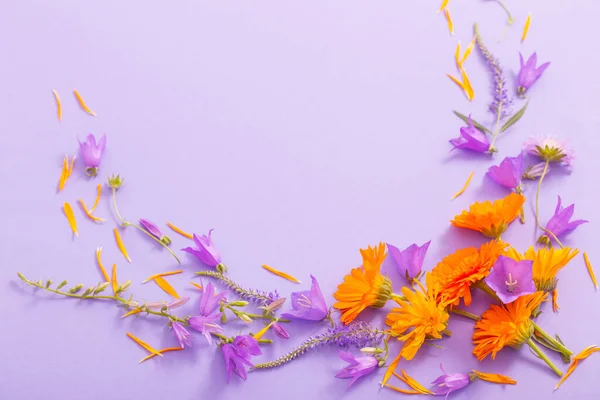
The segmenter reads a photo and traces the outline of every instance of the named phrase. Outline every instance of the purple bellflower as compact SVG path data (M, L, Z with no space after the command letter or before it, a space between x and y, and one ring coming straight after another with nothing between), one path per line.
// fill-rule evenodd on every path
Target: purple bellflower
M347 379L351 379L348 385L348 387L352 386L358 379L371 373L378 367L379 361L378 359L372 356L356 357L348 351L338 350L340 358L348 363L348 365L336 374L336 378Z
M221 348L225 361L225 365L227 373L227 379L228 383L233 372L234 373L246 381L247 375L246 366L252 367L254 365L250 362L251 356L261 355L262 353L259 347L256 339L248 335L243 335L235 338L233 343L227 343L222 345Z
M102 157L106 144L106 135L105 133L97 144L93 134L89 134L83 143L79 140L80 149L80 153L86 168L86 174L89 176L96 176L98 172Z
M420 246L413 244L401 251L396 247L388 243L387 246L389 252L398 273L410 283L413 279L418 279L422 272L422 265L431 240Z
M318 283L315 277L311 275L312 284L310 290L292 293L291 298L293 310L282 314L282 318L289 318L314 321L320 321L327 317L328 313L328 309L325 300Z
M221 256L214 244L211 238L211 234L214 229L211 229L207 235L198 236L194 233L193 238L194 242L197 248L188 247L181 250L197 257L203 263L210 267L214 267L222 273L224 270L224 266L221 262Z
M558 202L554 214L546 225L545 229L553 233L557 238L570 232L577 228L579 225L589 222L586 220L578 220L570 221L574 213L574 203L565 208L562 207L561 198L562 197L558 196ZM549 237L546 233L537 240L541 244L548 245L553 238Z
M192 346L190 339L191 335L189 331L185 329L185 327L178 322L174 321L173 321L171 325L174 333L179 343L181 348L185 348L185 345L190 346Z
M541 158L549 163L560 163L571 167L574 156L573 151L567 147L566 143L558 140L552 137L537 137L535 138L531 138L526 142L524 144L524 150L530 154Z
M512 189L516 189L520 186L522 174L522 165L523 153L516 157L507 157L501 162L499 166L493 166L488 169L487 176L500 185Z
M470 375L461 373L446 373L441 363L439 368L442 370L443 374L433 381L431 384L435 386L433 392L434 396L441 396L445 395L446 399L451 392L457 391L467 386L471 383Z
M223 329L216 323L221 317L222 313L220 312L215 313L215 311L221 301L226 299L226 292L223 292L216 294L214 288L210 282L203 289L200 301L200 315L190 317L188 321L191 328L199 332L204 335L209 343L210 345L212 341L211 333L222 333Z
M521 296L534 293L536 292L536 286L533 280L532 269L533 261L527 260L517 261L511 258L504 256L500 256L494 265L490 274L485 278L485 282L497 295L501 301L505 304L511 303Z
M171 239L167 236L162 234L161 230L153 223L148 220L144 219L141 218L139 221L141 226L149 233L157 239L162 243L168 246L169 245L171 244Z
M469 127L460 127L460 137L452 139L449 142L455 147L451 150L458 149L466 149L481 153L487 153L490 149L490 143L484 133L476 129L469 116Z
M288 333L282 325L277 322L273 322L272 328L277 336L283 339L289 339L290 337L289 333Z
M523 56L520 52L519 54L520 60L520 70L518 76L518 85L517 92L519 97L523 98L527 90L541 77L544 72L549 66L550 62L545 63L536 68L537 60L537 54L534 52L529 58L525 64Z

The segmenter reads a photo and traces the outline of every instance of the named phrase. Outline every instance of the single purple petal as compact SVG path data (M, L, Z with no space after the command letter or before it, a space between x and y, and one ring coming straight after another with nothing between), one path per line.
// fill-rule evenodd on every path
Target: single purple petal
M160 240L162 236L162 232L160 230L156 225L149 221L145 219L140 219L139 221L141 226L147 231L155 237Z

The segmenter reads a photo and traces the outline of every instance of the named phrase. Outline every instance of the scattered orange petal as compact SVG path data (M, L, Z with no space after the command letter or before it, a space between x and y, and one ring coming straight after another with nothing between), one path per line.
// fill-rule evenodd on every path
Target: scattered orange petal
M62 166L61 173L59 181L59 192L63 190L65 184L68 177L68 156L65 155Z
M460 64L459 69L462 65L467 59L471 53L476 43L476 38L474 37L466 49L464 54L461 60L460 59Z
M510 377L503 375L490 373L486 373L475 370L471 371L480 379L488 382L502 384L511 384L513 385L518 383Z
M284 272L275 269L267 265L262 265L263 268L272 273L283 278L295 283L302 283L298 279Z
M69 166L68 171L67 177L70 177L72 173L74 167L75 159L76 161L76 156L72 156L74 157L72 158ZM67 159L68 161L68 156Z
M253 336L253 337L255 340L259 340L271 327L273 324L273 322L272 322L268 324Z
M568 377L574 372L578 365L580 361L582 361L588 357L595 352L600 351L600 347L593 345L586 348L581 352L577 355L573 357L573 360L569 367L567 371L562 377L553 390L557 390Z
M598 289L598 285L592 266L589 260L588 256L586 252L584 252L583 255L586 266L587 269L591 279L596 289Z
M59 122L62 120L62 108L60 98L56 90L52 90L56 102L57 108L57 115Z
M127 331L127 336L133 340L139 345L151 353L160 356L162 356L162 354L147 343L136 337L132 334L128 332Z
M71 205L67 202L65 202L63 206L64 212L67 218L72 231L75 235L75 236L79 236L78 234L76 220Z
M98 265L104 278L106 282L110 282L111 281L105 269L101 260L101 257L102 247L98 247L96 250L96 257Z
M93 116L97 116L85 103L83 99L77 90L75 90L73 91L80 105L85 112Z
M146 283L158 277L170 276L171 275L179 274L183 272L183 270L175 270L173 271L169 271L152 275L143 281L142 282L142 283Z
M115 295L116 296L117 295L118 287L119 287L117 279L117 268L116 264L113 264L112 271L112 277L111 281L113 292Z
M456 50L455 53L455 61L458 68L461 68L460 54L461 50L461 47L460 40L457 44Z
M451 199L452 200L453 200L461 195L465 192L469 185L473 177L475 172L473 170L469 176L467 180L461 190L456 193Z
M389 388L403 394L410 394L410 395L414 394L418 395L423 394L419 392L414 390L407 390L396 387L391 385L383 384L382 386Z
M448 77L462 89L465 90L465 86L464 85L460 80L449 74L446 74Z
M392 374L397 377L405 383L414 390L417 391L422 394L433 394L433 392L432 392L423 386L419 383L413 378L408 375L404 370L401 370L402 374L402 376L396 373Z
M464 68L461 68L462 82L463 80L464 85L464 89L467 96L471 102L474 98L474 92L467 74Z
M194 282L188 282L195 287L200 290L203 290L201 285L198 284Z
M87 217L96 222L105 222L106 220L102 218L94 216L91 210L88 210L83 200L82 199L78 199L79 202L83 210Z
M141 309L134 309L121 316L121 318L125 318L131 315L133 315L137 314L141 312Z
M445 9L447 8L449 1L450 0L443 0L441 5L439 9L438 8L438 13L439 13Z
M97 196L93 205L91 209L90 208L90 213L93 213L97 207L99 203L101 197L102 185L103 184L98 184L97 187Z
M387 368L382 381L381 385L384 386L394 373L394 372L398 365L401 359L401 352L399 352L398 356L394 359L392 363Z
M558 297L558 293L557 289L554 289L552 292L552 308L554 313L557 313L560 309L557 302Z
M175 298L180 298L180 297L173 287L163 278L161 277L156 277L155 279L154 277L154 282L164 291L168 294Z
M162 355L162 353L166 353L167 352L183 350L183 348L182 348L176 347L178 348L166 348L159 350L158 351L159 355ZM138 362L141 363L147 360L156 356L158 354L154 354L154 353L145 357Z
M118 247L121 252L125 257L130 264L132 262L123 243L119 232L117 228L114 228L113 230Z
M454 30L453 23L448 7L445 7L444 10L445 16L447 20L448 28L451 35L454 35Z
M174 231L179 234L190 239L193 239L193 235L186 232L180 229L169 222L166 224Z
M528 16L525 22L523 31L521 39L521 42L524 42L526 38L530 27L531 19L531 14L528 14Z

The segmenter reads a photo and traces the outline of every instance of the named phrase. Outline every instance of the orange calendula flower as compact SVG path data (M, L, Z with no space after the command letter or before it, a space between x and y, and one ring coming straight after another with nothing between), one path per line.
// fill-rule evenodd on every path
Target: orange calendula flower
M474 230L480 232L486 236L494 238L499 238L513 220L519 215L521 207L525 201L525 197L522 194L512 193L502 199L499 199L493 202L487 201L481 203L477 202L471 205L468 211L464 211L459 215L455 216L451 222L453 226Z
M593 345L586 348L580 353L578 355L574 356L572 362L569 367L566 373L562 377L556 386L555 386L554 390L557 390L564 381L574 372L578 365L580 361L584 360L594 353L600 351L600 347L596 346L597 345Z
M361 254L363 257L363 266L352 269L350 274L344 276L344 282L340 284L334 294L334 298L338 300L333 306L342 311L341 321L345 324L352 322L365 308L369 307L380 308L384 306L392 294L392 284L389 278L382 275L380 271L381 265L387 254L385 243L380 243L377 247L371 248L370 246L366 249L361 249Z
M473 284L485 278L488 274L500 255L503 255L507 246L504 242L497 240L493 240L484 244L478 249L473 247L458 250L454 253L447 256L439 263L435 266L431 272L432 279L438 287L438 301L449 304L458 305L461 297L467 307L471 302L471 294L470 289Z
M406 287L402 287L402 293L406 300L394 299L400 307L393 308L386 318L385 323L389 326L391 331L404 345L400 353L403 358L410 360L414 357L426 339L442 339L442 333L447 327L449 315L446 309L447 303L438 301L438 286L429 272L426 276L427 290L417 280L420 290L413 291Z
M534 327L530 319L532 312L547 298L547 293L538 290L538 292L520 297L513 302L502 306L492 305L489 310L483 313L481 319L475 323L475 332L472 339L475 346L473 353L479 361L484 360L489 354L494 359L497 353L506 346L518 348L530 338L534 331Z

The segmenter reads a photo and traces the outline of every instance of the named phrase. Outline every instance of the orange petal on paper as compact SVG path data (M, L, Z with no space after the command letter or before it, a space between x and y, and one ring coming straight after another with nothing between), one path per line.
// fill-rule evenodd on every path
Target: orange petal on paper
M164 291L168 294L175 298L180 298L180 297L173 287L163 278L161 277L156 277L155 279L154 277L154 282Z
M72 231L75 235L75 236L79 236L78 234L76 220L71 205L67 202L65 202L63 206L64 212L67 218Z
M63 190L65 184L68 177L68 156L65 155L64 160L63 158L63 163L61 171L61 175L59 181L59 192Z
M461 68L460 54L461 50L461 47L460 40L457 44L456 50L455 53L455 61L458 68Z
M471 371L480 379L488 382L500 384L510 384L514 385L518 382L509 377L504 375L490 373L486 373L475 370Z
M557 289L554 289L552 292L552 308L554 313L557 313L560 309L557 302L558 297L558 293Z
M97 116L86 104L81 96L77 90L75 90L73 91L82 109L87 113L93 116Z
M473 177L475 172L473 170L469 176L467 180L461 190L456 193L451 199L452 200L453 200L461 195L465 192L469 185Z
M407 394L411 395L414 394L418 395L423 394L419 392L414 390L408 390L399 388L395 386L385 384L381 386L383 386L386 387L403 394Z
M125 318L131 315L133 315L137 314L141 312L141 309L134 309L121 316L121 318Z
M90 211L92 214L97 207L99 203L101 197L102 185L103 184L98 184L97 189L97 196L93 205Z
M183 350L183 348L177 347L175 348L165 348L157 351L162 354L167 352ZM156 356L158 354L150 354L139 361L139 363L141 363Z
M102 247L98 247L96 250L96 257L98 265L104 278L106 282L110 282L111 281L106 270L105 269L101 260L101 257Z
M119 286L117 280L117 265L115 264L113 264L112 271L111 285L112 285L113 292L116 296Z
M162 356L162 354L151 346L145 342L128 332L127 331L127 336L133 340L139 345L151 353L160 356Z
M446 74L448 77L462 89L465 90L465 87L463 83L459 80L453 76L449 74Z
M203 290L202 286L194 282L188 282L195 287L200 290Z
M464 68L461 68L462 82L463 80L464 85L464 89L467 96L471 102L474 98L474 92L467 74Z
M526 38L530 27L531 19L531 14L528 14L528 16L525 22L523 31L521 39L521 42L524 42Z
M146 283L158 277L170 276L171 275L179 274L183 272L183 270L176 270L172 271L169 271L152 275L144 280L142 283Z
M72 156L74 157L72 158L69 166L68 171L67 177L70 177L72 173L74 167L75 159L76 161L76 156ZM67 159L68 161L68 156Z
M59 122L62 120L62 108L60 98L56 90L52 90L56 102L57 110L57 115Z
M449 31L451 35L454 35L454 30L453 23L448 7L444 8L445 18L446 16Z
M553 390L557 390L568 377L574 372L578 365L580 361L582 361L588 357L595 352L600 351L600 347L596 346L597 345L593 345L586 348L581 352L577 355L573 357L573 360L569 367L567 371L562 377Z
M438 13L439 13L445 9L447 8L449 1L450 0L443 0L441 5L439 9L438 8Z
M432 392L423 386L419 383L413 378L408 375L404 370L401 370L403 377L398 374L394 373L393 375L397 377L405 383L414 390L417 391L422 394L427 394L429 395L434 393Z
M295 283L302 283L298 279L284 272L275 269L267 265L262 265L262 269L263 268L272 273L283 278Z
M102 218L94 216L91 212L93 211L88 210L85 204L82 199L80 199L78 200L83 210L87 217L91 219L96 222L105 222L106 220Z
M254 335L253 337L255 340L259 340L271 327L273 324L273 322L272 322L268 324Z
M598 289L598 284L594 273L593 268L589 260L588 256L586 252L584 252L583 255L585 263L587 269L591 279L596 289Z
M474 47L476 42L476 38L474 37L466 49L464 54L460 62L460 66L467 60L472 51Z
M392 363L387 368L382 381L381 385L384 386L394 373L394 372L398 365L401 359L401 352L399 352L398 356L394 359Z
M190 239L193 239L193 235L186 232L180 229L169 222L166 224L174 231L179 234Z
M114 228L113 230L118 247L121 252L125 257L130 264L132 262L123 243L119 232L117 228Z

